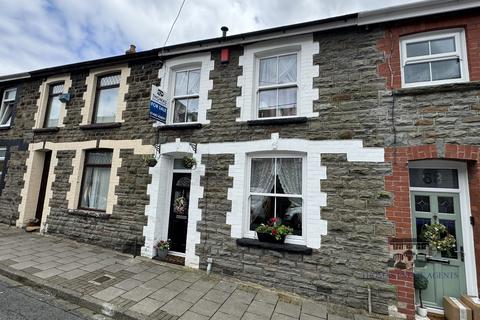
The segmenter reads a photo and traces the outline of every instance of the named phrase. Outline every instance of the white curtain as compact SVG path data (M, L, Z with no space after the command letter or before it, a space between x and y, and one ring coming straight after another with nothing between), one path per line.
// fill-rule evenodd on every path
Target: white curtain
M188 84L188 94L197 94L199 93L200 77L200 70L198 69L194 70L189 71Z
M281 56L278 59L278 83L280 84L296 82L297 76L297 67L296 54Z
M251 180L251 184L250 191L256 193L271 193L275 181L274 170L274 159L264 158L265 159L260 158L256 159L252 159ZM256 217L264 214L262 206L264 197L258 196L251 196L251 221L254 221Z
M84 184L82 199L82 207L92 209L105 210L107 205L107 198L109 186L110 168L95 168L89 167L87 169Z
M277 59L278 58L274 57L272 58L262 59L260 60L259 81L259 85L262 86L268 85L277 84Z
M181 72L177 72L175 78L175 87L174 92L175 96L184 95L188 94L187 93L188 78L188 74L185 70Z
M281 185L283 189L286 194L298 195L302 195L302 159L298 158L282 158L277 160L277 175L279 179ZM301 206L302 202L301 198L288 198L296 206Z

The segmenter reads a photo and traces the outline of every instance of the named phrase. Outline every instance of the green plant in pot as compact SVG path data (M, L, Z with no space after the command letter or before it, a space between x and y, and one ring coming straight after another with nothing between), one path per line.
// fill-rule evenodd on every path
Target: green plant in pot
M144 156L143 157L143 161L146 166L151 167L155 167L157 163L157 160L154 155L146 155Z
M154 246L157 252L156 255L158 258L163 259L166 257L170 248L170 240L164 241L166 240L159 240Z
M278 243L284 243L285 239L287 235L292 234L293 230L292 228L285 225L279 223L279 219L274 217L269 220L268 224L262 224L255 229L259 241L263 242Z
M419 293L419 297L420 305L417 309L417 314L422 317L426 317L427 315L427 310L423 305L422 295L422 291L427 289L428 287L428 280L423 274L419 273L415 273L414 276L414 287Z
M185 156L183 159L183 164L186 168L190 169L194 168L197 164L197 163L196 159L192 156Z

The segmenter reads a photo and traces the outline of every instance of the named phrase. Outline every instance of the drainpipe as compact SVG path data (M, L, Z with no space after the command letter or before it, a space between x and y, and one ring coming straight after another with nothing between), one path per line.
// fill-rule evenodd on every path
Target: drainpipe
M372 312L372 306L371 293L371 289L369 284L368 287L368 311L370 315Z
M207 260L208 266L207 264L207 269L206 271L208 276L211 272L211 271L213 260L210 256Z

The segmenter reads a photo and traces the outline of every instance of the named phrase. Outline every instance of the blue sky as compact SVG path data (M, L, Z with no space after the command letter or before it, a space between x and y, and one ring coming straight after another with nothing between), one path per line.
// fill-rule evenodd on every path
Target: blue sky
M81 61L122 54L131 43L136 45L138 50L146 50L162 46L182 0L0 0L0 32L2 43L0 47L0 75L15 73ZM187 0L167 45L219 36L221 25L227 25L230 29L229 34L233 34L301 22L417 1L419 0L384 0L380 1L362 0Z

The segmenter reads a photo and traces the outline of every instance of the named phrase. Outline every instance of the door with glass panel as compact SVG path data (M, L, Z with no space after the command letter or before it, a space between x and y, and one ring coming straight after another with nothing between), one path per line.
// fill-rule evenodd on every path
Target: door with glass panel
M413 222L413 235L418 241L417 247L419 254L416 261L424 259L424 263L416 263L415 272L423 274L428 280L428 288L422 292L423 301L426 306L436 308L442 308L442 300L444 296L460 297L460 295L467 292L466 283L460 201L460 193L458 181L458 173L456 169L410 169L411 206ZM437 223L444 225L448 231L455 239L455 245L450 249L442 251L429 248L425 239L425 226Z

